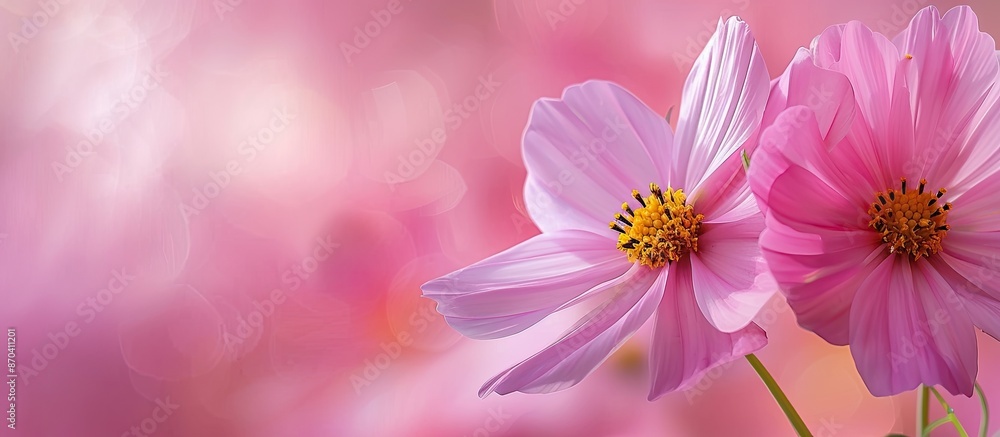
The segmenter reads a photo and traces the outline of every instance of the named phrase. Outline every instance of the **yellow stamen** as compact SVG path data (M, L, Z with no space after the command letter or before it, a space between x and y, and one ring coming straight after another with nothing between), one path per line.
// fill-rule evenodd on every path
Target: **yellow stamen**
M909 255L915 260L935 254L942 249L942 241L950 227L946 222L948 211L952 208L950 203L942 204L939 200L947 191L942 188L935 193L925 192L926 180L921 178L919 188L915 191L911 189L907 192L906 179L901 178L901 190L892 189L876 193L876 199L868 211L872 219L868 225L881 235L883 242L889 245L890 253L904 253Z
M633 190L632 195L640 203L641 207L633 210L626 201L621 207L625 214L615 214L615 221L610 223L610 228L620 233L616 248L626 253L630 262L636 262L654 268L659 268L669 263L679 260L689 252L698 252L698 241L703 215L694 213L693 207L686 204L686 197L682 190L674 190L668 187L666 191L661 190L655 183L650 183L650 196L642 197L638 190Z

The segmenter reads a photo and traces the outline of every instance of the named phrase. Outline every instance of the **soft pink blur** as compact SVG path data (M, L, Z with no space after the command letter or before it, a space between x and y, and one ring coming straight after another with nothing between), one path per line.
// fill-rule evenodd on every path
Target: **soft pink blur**
M714 372L696 388L646 403L644 330L577 388L551 395L475 396L482 381L555 339L576 315L563 314L513 338L487 342L464 340L446 326L417 288L427 280L499 251L539 232L523 214L520 138L532 102L585 79L616 80L663 115L679 102L683 78L721 16L738 14L750 23L772 74L781 72L796 50L829 25L856 18L883 32L897 33L919 5L934 4L945 11L959 2L915 0L707 0L696 2L678 0L292 1L0 0L0 23L9 44L0 50L0 323L16 329L18 366L16 434L32 436L132 435L131 427L155 436L567 436L792 435L792 429L746 362ZM874 399L862 385L848 352L797 328L785 304L778 298L758 318L772 342L760 355L818 436L914 434L914 394ZM1000 344L981 335L980 382L1000 406ZM993 0L970 0L985 31L1000 36L1000 5ZM978 401L958 398L951 403L970 429L978 426Z

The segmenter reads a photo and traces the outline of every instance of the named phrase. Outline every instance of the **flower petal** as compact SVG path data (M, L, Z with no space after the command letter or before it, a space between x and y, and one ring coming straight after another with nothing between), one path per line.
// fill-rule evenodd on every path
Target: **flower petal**
M971 122L990 92L1000 72L1000 65L995 54L996 46L992 37L980 31L976 14L967 5L954 8L941 17L937 9L932 6L919 11L899 38L901 52L907 54L907 59L900 64L900 68L905 70L906 84L912 104L912 117L909 121L913 127L916 153L933 151L938 155L937 159L922 159L911 164L912 169L929 180L947 183L958 167L953 163L964 161L956 158L964 151L960 144L952 144ZM912 154L906 158L914 159Z
M674 175L683 175L683 188L694 195L691 201L699 202L700 187L717 171L723 173L720 177L725 181L738 171L742 172L739 152L744 147L753 148L770 87L768 71L747 24L735 16L724 22L720 21L716 31L694 64L685 84L679 116L673 168ZM704 190L705 201L709 202L716 191Z
M614 296L592 312L558 341L531 357L495 376L480 389L479 396L484 397L493 392L506 394L516 391L527 393L546 393L568 388L578 383L589 374L640 327L654 312L663 295L666 278L663 270L655 271L637 263L626 275L602 286Z
M970 284L992 295L994 299L1000 299L1000 284L997 280L1000 276L1000 257L997 252L997 247L1000 247L1000 232L965 232L954 229L948 232L943 242L943 250L940 254L941 259Z
M897 48L881 34L875 33L860 22L853 21L841 27L828 29L815 43L814 51L817 65L844 74L852 85L857 104L855 117L848 138L852 146L849 150L856 155L855 160L862 164L874 174L879 190L897 182L902 175L902 163L890 169L890 165L900 160L891 157L912 158L912 140L897 141L897 137L908 138L904 134L909 130L912 138L912 123L899 123L902 118L899 114L908 114L908 93L896 91L904 85L902 80L897 81L897 66L902 57ZM892 99L898 93L898 102Z
M762 126L767 127L773 124L779 114L785 109L795 106L806 106L816 114L820 134L828 148L840 142L849 131L854 118L856 107L855 98L851 84L843 74L818 67L811 52L804 48L800 48L784 73L776 80L771 92L763 119Z
M995 265L988 271L981 271L976 275L967 276L968 272L963 272L956 268L953 260L946 255L942 257L940 261L935 262L934 266L954 289L963 302L963 306L974 325L978 327L991 336L1000 341L1000 296L997 292ZM992 292L985 291L984 287L991 288Z
M764 224L762 216L758 215L741 221L722 224L707 224L699 239L699 252L691 254L691 268L696 300L701 311L713 327L726 333L737 331L747 326L778 289L760 252L758 241Z
M889 124L888 119L897 64L901 58L897 48L884 36L873 32L861 22L852 21L843 28L842 35L840 60L830 68L845 74L853 86L858 105L858 113L872 130L883 130Z
M451 326L470 338L485 339L507 336L528 328L594 287L621 275L631 267L623 253L615 249L615 241L586 231L567 230L536 236L505 251L470 266L429 282L421 287L425 296L437 301L437 309Z
M865 201L872 195L873 175L858 163L858 155L852 152L850 143L845 141L828 152L819 134L818 122L813 112L805 107L793 107L783 112L762 137L762 145L749 172L751 186L766 214L767 229L761 234L761 247L771 271L794 311L801 326L814 332L833 344L846 344L848 340L849 309L857 286L878 263L881 243L877 234L869 229Z
M888 396L913 389L921 384L940 385L953 394L972 395L977 368L977 352L975 330L962 302L947 282L927 260L912 262L905 256L891 256L886 258L861 286L852 307L850 320L851 336L851 350L860 373L871 393L876 396Z
M581 229L604 235L614 235L608 225L616 212L620 212L622 202L631 198L631 190L647 187L652 181L667 187L671 181L667 161L673 145L671 129L663 117L659 116L626 90L611 82L590 81L567 88L560 100L543 99L535 103L524 136L524 158L528 176L525 186L525 201L530 216L543 232L565 229Z
M978 172L985 175L978 176L979 180L971 186L961 187L954 189L949 188L948 195L953 206L952 212L948 214L948 222L954 230L971 233L1000 231L1000 212L997 208L997 194L1000 190L1000 167ZM1000 164L1000 148L995 146L1000 143L1000 135L993 140L995 157L988 159L981 159L977 161L985 166ZM1000 117L996 119L996 126L1000 128ZM1000 110L1000 104L995 108ZM952 195L954 190L959 192ZM990 165L988 161L994 161ZM996 111L999 116L1000 111ZM1000 129L996 133L1000 134Z
M750 185L762 209L787 225L804 232L817 229L838 230L853 230L866 229L868 220L867 207L874 194L874 176L865 171L865 166L858 164L857 155L850 150L850 144L843 142L833 150L828 152L819 133L818 123L814 113L807 108L799 106L784 111L762 136L761 145L749 170Z
M788 303L795 313L800 326L815 333L831 344L846 345L849 340L849 312L859 285L887 255L884 247L875 243L859 244L856 234L845 232L808 233L796 231L768 217L767 227L761 235L761 249L773 276L782 289Z
M847 24L839 24L828 27L819 35L813 39L809 49L813 56L817 66L826 69L833 69L836 64L840 62L842 49L843 34Z
M723 333L712 326L699 309L695 299L694 285L691 276L691 263L682 261L671 266L668 275L667 290L657 310L650 361L651 385L649 400L654 400L671 391L688 388L699 381L706 372L715 367L730 362L764 347L767 342L766 333L757 325L753 323L734 333Z

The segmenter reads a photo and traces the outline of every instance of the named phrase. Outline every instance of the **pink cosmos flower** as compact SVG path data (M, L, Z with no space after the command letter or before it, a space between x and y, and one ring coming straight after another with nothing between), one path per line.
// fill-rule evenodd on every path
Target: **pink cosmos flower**
M569 87L560 100L540 100L534 105L524 136L524 158L528 173L525 196L528 212L543 233L508 250L423 285L424 295L438 302L438 310L456 330L475 339L490 339L516 334L553 313L590 299L597 307L551 346L506 370L485 384L479 393L550 392L567 388L581 381L649 319L655 315L650 368L652 375L651 399L696 382L708 369L760 349L767 343L764 331L750 321L777 289L756 244L764 223L745 179L740 152L755 147L768 92L769 75L747 25L735 17L720 25L696 63L685 84L676 137L667 122L628 92L612 83L595 81ZM649 189L647 196L636 189Z
M995 196L1000 185L1000 107L997 103L998 60L993 38L979 31L977 17L968 6L952 9L942 17L935 7L920 10L903 33L891 40L856 22L829 28L814 40L810 50L802 49L774 86L765 120L777 118L765 131L749 170L751 186L766 216L767 229L760 235L763 254L801 324L835 345L849 344L858 369L870 391L877 396L891 395L926 384L971 396L977 371L976 326L995 337L1000 336L1000 266L995 253L1000 244L1000 200Z

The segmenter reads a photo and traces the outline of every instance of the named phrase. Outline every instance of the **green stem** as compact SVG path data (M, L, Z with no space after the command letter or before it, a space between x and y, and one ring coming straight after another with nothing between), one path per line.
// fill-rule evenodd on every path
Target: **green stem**
M935 396L942 407L947 414L947 416L934 422L927 428L921 431L924 436L928 435L935 428L941 425L941 424L951 422L954 426L960 437L968 437L968 434L950 406L941 394L933 387L924 386Z
M757 373L781 408L800 437L812 437L813 435L808 429L806 425L772 376L760 361L754 354L747 354L746 358Z
M929 387L925 385L921 385L918 394L918 428L917 426L918 433L921 433L928 428L929 418L929 408L930 392Z
M989 416L989 410L988 405L985 394L978 382L975 385L975 390L980 398L981 408L981 418L979 436L982 437L987 437L988 432Z
M932 423L921 432L921 437L928 437L932 431L938 427L951 422L951 416L939 419Z

